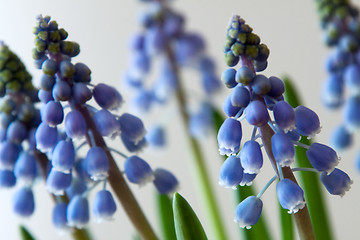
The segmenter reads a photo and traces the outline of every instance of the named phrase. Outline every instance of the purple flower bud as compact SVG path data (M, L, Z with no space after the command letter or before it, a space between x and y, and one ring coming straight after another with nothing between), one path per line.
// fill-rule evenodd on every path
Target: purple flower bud
M237 222L242 228L247 227L245 228L250 229L253 225L257 223L260 217L262 210L263 204L261 199L254 196L249 196L238 205L235 211L235 222Z
M351 185L353 182L347 174L337 168L335 168L331 173L327 175L327 173L323 171L320 175L320 178L322 182L330 194L335 195L344 196L346 192L350 189Z
M245 113L246 119L249 123L249 124L260 127L267 123L268 122L270 118L266 107L261 101L255 100L256 101L251 101L245 109Z
M316 170L321 171L331 172L338 164L340 159L337 155L336 151L333 150L333 149L326 145L318 143L312 143L308 150L307 150L306 154L311 164Z
M58 134L56 126L55 128L54 128L47 125L46 123L42 122L38 127L35 134L36 144L36 148L43 152L45 151L52 150L56 144L58 139Z
M299 133L304 136L314 137L317 133L319 133L321 129L320 125L320 121L316 113L310 109L304 106L297 106L295 110L296 128Z
M171 195L178 189L178 185L179 185L177 178L169 171L161 168L158 168L153 172L154 176L154 180L153 182L156 188L160 194L164 194Z
M276 189L279 202L282 207L289 210L288 213L295 213L299 211L301 209L305 207L304 193L302 189L295 183L289 179L281 179L277 184Z
M63 195L66 188L70 186L72 178L72 176L71 172L69 173L65 173L57 171L53 169L52 169L49 174L46 180L46 187L49 192L54 194L57 195Z
M4 141L0 143L0 169L5 170L10 170L12 171L14 167L14 165L19 155L20 151L20 147L17 145L9 141Z
M73 166L75 161L75 151L73 143L70 141L66 141L62 140L57 143L57 144L54 149L52 154L52 158L51 162L54 169L61 172L68 173L70 173L69 172Z
M26 126L21 122L19 121L13 121L8 127L6 135L7 140L11 141L12 142L20 144L23 140L27 137L28 133Z
M69 84L65 81L61 80L57 80L52 90L52 92L53 98L57 101L66 101L70 99L72 95L72 90Z
M267 95L273 98L277 98L282 95L285 91L285 87L284 82L280 79L274 76L271 76L269 79L270 84L271 88Z
M112 195L110 191L104 190L100 190L95 195L92 207L92 212L94 216L96 221L99 222L111 220L113 216L117 209L116 204Z
M289 166L294 162L295 152L295 148L291 140L287 135L282 132L278 132L273 135L271 139L272 147L273 154L276 161L281 167Z
M79 82L81 83L74 83L73 87L72 88L73 94L73 98L76 104L83 104L92 98L92 94L91 90L87 87L85 83Z
M291 106L291 105L284 101L280 101L275 104L273 108L273 112L276 124L286 133L291 130L295 129L295 123L296 123L294 110Z
M233 88L238 84L235 80L236 70L232 68L229 68L223 72L221 76L221 79L223 83L224 83L227 88Z
M223 186L227 188L231 188L236 189L237 185L239 185L242 180L243 176L243 169L241 165L240 160L238 157L234 156L229 156L224 162L220 170L219 177L219 185Z
M128 180L133 183L141 185L143 185L146 183L154 180L153 172L151 168L148 163L139 157L135 156L130 156L125 160L124 167L124 172L126 175Z
M67 114L65 118L65 131L67 136L71 138L80 138L84 136L87 132L87 127L86 122L83 116L80 112L76 110L73 110Z
M269 79L265 76L260 74L255 76L252 82L252 88L254 93L258 95L264 95L268 93L270 91L271 87Z
M0 170L0 187L5 188L10 188L16 185L16 179L14 175L14 172L9 170Z
M118 91L114 88L108 85L101 83L97 85L96 85L93 90L93 95L95 100L100 107L110 110L115 110L121 107L121 105L123 101L122 97Z
M239 86L235 87L231 95L231 104L236 107L241 107L239 108L245 107L249 104L250 100L250 94L248 90L248 89L243 86Z
M244 173L253 174L258 174L260 170L263 165L263 158L261 150L259 143L255 141L250 140L244 143L244 145L240 152L240 156L241 164L244 170Z
M85 160L87 172L94 181L97 181L106 179L108 175L109 165L108 158L104 150L100 147L92 147L88 152Z
M220 154L223 155L230 155L235 154L239 151L241 138L242 138L242 131L241 124L240 122L236 120L231 118L227 118L223 123L220 128L217 137L219 148Z
M89 206L87 198L80 195L77 195L71 199L68 205L66 213L68 224L69 226L78 228L82 228L86 226L89 221Z
M46 103L52 100L54 100L52 96L52 93L49 91L45 91L41 89L40 89L38 93L38 97L39 99L42 103Z
M127 137L130 140L136 144L141 140L143 139L146 133L143 123L140 118L137 117L131 114L125 113L118 118L119 126L120 124L121 133Z
M98 111L93 115L93 119L97 129L102 136L112 136L120 131L120 127L116 119L109 111L105 109L102 109Z
M64 116L63 108L60 102L56 101L49 101L45 106L41 112L41 117L42 121L49 125L49 126L53 127L61 123L62 123Z
M225 100L223 104L223 110L228 117L235 117L237 114L242 108L233 106L231 102L231 96L233 95L229 95Z
M31 185L34 179L36 178L37 174L37 163L35 157L31 154L23 151L17 160L14 167L14 173L16 177L18 180L22 180L25 184L30 185Z
M240 84L246 85L250 84L255 76L255 74L251 69L246 66L241 66L236 73L235 79L237 83L242 83Z

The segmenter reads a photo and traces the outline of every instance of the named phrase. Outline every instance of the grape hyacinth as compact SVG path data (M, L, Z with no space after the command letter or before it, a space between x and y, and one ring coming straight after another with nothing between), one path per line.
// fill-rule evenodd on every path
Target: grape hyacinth
M214 94L219 91L221 85L215 71L215 63L206 55L204 39L198 33L185 31L184 17L167 6L165 1L148 1L149 6L147 11L141 13L140 18L140 23L143 29L138 32L131 38L130 47L132 53L128 68L124 76L124 82L132 92L132 97L131 102L133 111L142 114L148 113L157 107L163 107L171 98L175 96L179 86L179 80L176 71L189 69L198 72L200 84L202 87L204 95L195 109L190 112L189 126L189 130L192 135L197 138L202 138L209 135L208 134L212 128L212 117L211 112L209 113L207 105L211 104L211 99ZM154 82L149 83L151 74L156 68L159 70L156 74ZM174 69L170 62L173 57L178 69ZM157 128L163 128L162 132L165 133L164 126L166 123L157 124ZM167 53L170 48L174 56L168 57ZM166 142L163 144L154 145L158 147L165 146Z
M263 160L261 147L264 147L276 174L257 196L252 196L242 201L236 209L235 220L242 227L250 228L258 221L263 206L261 197L270 184L278 178L277 189L277 194L280 204L297 218L306 218L306 214L296 214L300 212L307 211L304 192L295 179L293 171L299 170L319 172L323 183L330 193L341 196L349 189L351 181L346 173L333 168L338 164L339 158L333 149L320 143L314 143L309 146L299 142L301 136L309 138L320 132L320 122L316 113L304 106L299 106L294 109L284 100L285 87L282 80L274 76L268 77L258 73L266 69L269 49L252 30L250 26L239 16L233 15L229 23L224 50L226 63L230 68L224 71L222 78L224 85L233 90L224 103L224 111L228 117L219 129L218 140L220 154L229 156L220 170L220 184L231 188L250 184L261 171ZM290 168L295 160L295 146L306 147L308 159L314 168L308 169L294 169ZM254 129L250 140L246 140L241 150L242 128L244 118ZM306 219L304 225L298 224L300 238L313 236L313 230L309 219ZM240 68L235 68L240 61Z
M124 112L120 117L117 113L123 102L122 96L115 88L103 83L92 85L91 80L91 69L83 63L73 63L73 58L80 54L80 47L78 43L66 40L69 34L63 29L58 27L58 23L47 16L39 16L34 30L35 38L35 46L33 53L37 68L41 69L39 98L43 104L41 112L41 122L35 133L36 147L48 155L52 166L46 181L47 189L55 195L67 194L69 202L65 210L59 201L53 212L54 226L64 229L66 225L77 228L85 227L90 219L90 209L97 221L110 220L115 212L117 207L112 195L115 194L129 216L141 236L147 239L156 239L155 235L132 194L111 153L116 153L125 158L124 173L131 182L137 184L144 183L144 181L133 181L129 179L142 179L144 168L138 164L132 164L129 171L127 161L131 158L140 158L136 156L129 157L116 149L111 149L107 147L104 137L118 138L122 139L125 148L131 152L137 152L146 146L145 134L146 130L140 118ZM178 181L171 181L172 187L168 187L167 182L160 183L153 181L156 188L166 186L166 190L160 193L168 194L177 187ZM93 202L88 198L90 191L94 191L99 183L103 183L103 188L96 194ZM145 177L151 182L154 178L154 173L149 166ZM88 150L85 157L80 154L79 149L84 147L88 142ZM100 109L96 107L88 105L88 101L93 98ZM111 185L113 192L108 190L107 182ZM171 172L167 173L175 179Z
M342 121L334 130L331 139L331 145L336 149L340 151L350 148L353 143L353 136L360 127L360 113L359 109L360 103L360 57L360 27L359 10L351 1L318 0L317 7L320 20L320 24L323 31L324 39L325 44L333 50L326 59L325 64L325 68L328 74L327 79L323 82L322 97L324 105L330 110L342 108Z

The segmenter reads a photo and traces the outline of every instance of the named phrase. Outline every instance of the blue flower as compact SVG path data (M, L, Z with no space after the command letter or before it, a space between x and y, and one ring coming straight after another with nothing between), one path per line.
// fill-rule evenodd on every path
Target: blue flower
M353 182L347 174L337 168L336 168L329 174L325 173L327 172L321 172L320 177L321 181L326 188L329 193L335 195L344 196L346 192L350 189L351 185Z
M339 162L339 158L334 150L328 146L323 144L317 143L313 143L309 148L306 153L307 156L312 166L319 171L325 171L329 173L330 172L336 167Z
M258 100L253 100L255 101L251 101L245 109L245 113L246 119L247 120L249 124L259 127L260 127L267 123L269 120L270 119L267 108L266 107L262 102Z
M94 146L96 147L91 147L87 154L85 161L86 166L86 170L87 172L94 181L97 181L106 179L108 175L109 165L108 158L105 152L101 147L98 147Z
M13 209L16 214L23 217L28 217L32 215L35 209L34 196L32 191L31 188L25 187L21 187L23 188L18 189L13 198Z
M53 225L57 228L61 230L64 230L68 228L68 224L66 216L67 206L67 204L63 202L61 202L56 204L53 210L52 221Z
M153 183L160 194L165 194L172 195L178 188L179 184L177 178L169 171L161 168L157 168L153 173L154 177Z
M262 210L263 204L261 199L254 196L249 196L244 200L236 207L235 214L235 222L237 222L242 228L247 227L245 228L250 229L253 225L257 223L260 217Z
M109 191L105 190L100 190L100 191L96 193L93 203L92 208L92 212L97 222L99 222L111 220L117 208L114 200L112 195Z
M71 199L68 205L66 212L66 216L68 223L69 226L78 228L82 228L86 226L88 224L89 220L89 205L88 200L87 198L80 195L77 195Z
M244 171L241 165L240 160L238 157L234 156L229 156L224 162L220 170L219 177L219 184L224 187L236 189L237 185L239 185L243 178L243 171Z
M299 106L295 108L295 115L296 121L295 125L297 130L301 135L311 137L315 136L316 134L320 132L321 128L319 119L316 113L310 109L304 106Z
M223 123L220 128L217 136L220 154L223 155L230 155L235 154L239 151L241 138L242 138L242 131L241 124L240 122L236 120L231 118L227 118Z
M153 172L151 168L148 163L139 157L137 156L130 156L125 160L124 167L124 172L126 175L129 181L136 184L143 185L148 182L154 180Z
M282 207L289 210L288 212L291 213L295 213L299 211L301 209L305 207L304 193L302 189L295 183L289 179L281 179L277 184L276 188L278 199Z
M289 166L295 161L295 148L291 140L287 135L282 132L278 132L273 135L271 139L272 149L276 162L282 167Z
M260 170L263 165L263 158L261 150L259 143L253 140L248 140L244 145L240 152L240 156L241 164L244 170L244 173L253 174L258 174Z

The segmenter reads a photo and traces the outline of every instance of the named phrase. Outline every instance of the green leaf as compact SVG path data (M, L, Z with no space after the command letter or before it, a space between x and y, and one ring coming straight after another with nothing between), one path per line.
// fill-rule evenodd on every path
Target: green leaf
M25 226L21 225L19 228L21 237L22 240L35 240L35 239L30 233Z
M242 234L244 239L247 240L270 240L271 238L270 234L268 230L264 215L264 213L263 212L258 222L250 229L244 229L239 227L239 229ZM240 203L242 201L249 196L256 195L255 192L255 188L254 183L252 186L248 186L238 187L235 193L236 205ZM213 119L214 129L217 134L218 131L225 119L223 116L223 114L214 107L212 107ZM224 160L225 161L227 157L225 155ZM234 206L234 210L235 212L235 208Z
M179 194L175 193L173 198L173 202L174 220L175 224L176 236L178 240L206 240L207 237L201 224L195 213L191 207L185 199Z
M167 195L160 194L156 191L157 204L158 212L158 216L163 234L163 239L172 240L176 240L176 236L174 223L174 219L172 207L171 198Z
M279 203L280 218L281 224L282 239L285 240L293 240L294 238L294 234L293 221L292 214L289 214L284 208L283 209Z
M326 204L324 200L323 193L319 179L319 176L315 173L302 171L300 174L300 179L305 193L305 197L309 210L311 219L314 229L316 239L321 240L329 240L333 239L333 235L331 229L330 222L328 217ZM285 86L286 91L284 96L287 102L294 108L302 104L301 103L300 99L291 81L288 77L284 77L283 79ZM296 153L295 157L298 167L308 168L312 168L312 167L306 155L306 149L296 146ZM307 145L311 145L311 141L304 137L301 138L300 142Z

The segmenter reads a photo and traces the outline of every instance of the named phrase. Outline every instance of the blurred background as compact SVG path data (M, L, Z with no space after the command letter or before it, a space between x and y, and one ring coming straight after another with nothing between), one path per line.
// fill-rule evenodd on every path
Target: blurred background
M324 45L316 11L315 1L259 0L255 1L233 0L216 0L208 1L174 0L169 4L174 10L183 14L186 19L186 30L200 33L205 39L208 54L216 60L218 76L227 68L224 63L222 50L228 21L234 12L244 18L270 49L269 66L263 73L267 76L280 76L288 75L292 78L301 96L303 104L317 112L320 118L322 130L315 140L321 143L327 143L332 129L341 122L341 111L333 112L326 110L321 102L320 91L323 81L327 75L324 69L324 59L330 51ZM49 15L68 31L69 35L68 39L80 43L81 53L73 60L83 62L89 66L92 71L92 80L94 84L104 82L118 88L126 101L130 93L121 84L123 75L127 67L130 54L128 44L130 36L140 29L138 21L139 12L147 8L148 4L136 0L126 1L103 0L51 1L41 0L23 1L15 0L9 1L1 0L0 29L0 37L23 61L35 79L41 74L33 65L31 54L34 38L32 31L37 14ZM152 167L164 167L174 172L180 181L180 192L190 203L209 234L207 219L198 196L197 184L193 182L190 157L182 123L177 114L175 101L170 101L167 107L159 109L143 119L146 127L161 117L168 118L167 132L168 148L158 152L146 150L139 155L150 162ZM0 239L20 239L18 232L19 223L25 224L37 239L71 239L70 235L57 233L51 223L51 214L53 203L42 182L35 185L36 211L30 219L19 219L12 214L11 201L14 190L0 189ZM355 157L360 149L359 134L351 150L340 154L341 160L339 167L348 173L354 182L351 190L342 198L325 194L336 239L355 239L360 211L359 203L360 189L358 185L360 173L356 166ZM228 231L232 239L239 239L238 226L233 222L235 206L233 191L218 186L218 174L222 159L218 153L215 133L202 142L214 187ZM92 221L89 226L95 239L131 239L135 232L119 204L118 209L113 222L98 224ZM139 202L155 229L159 232L154 199L156 189L149 184L141 188L136 185L130 185ZM273 184L263 196L264 211L276 238L279 238L277 200ZM200 86L197 74L189 72L182 75L187 89L191 90L190 99L195 96ZM264 167L254 183L260 188L275 174L269 162L265 160ZM229 91L224 87L223 91L213 100L220 108ZM244 124L243 140L251 137L251 128ZM116 146L125 151L118 137L111 145ZM120 112L131 111L125 103ZM360 7L360 0L351 1ZM118 162L122 167L123 159L119 158Z

